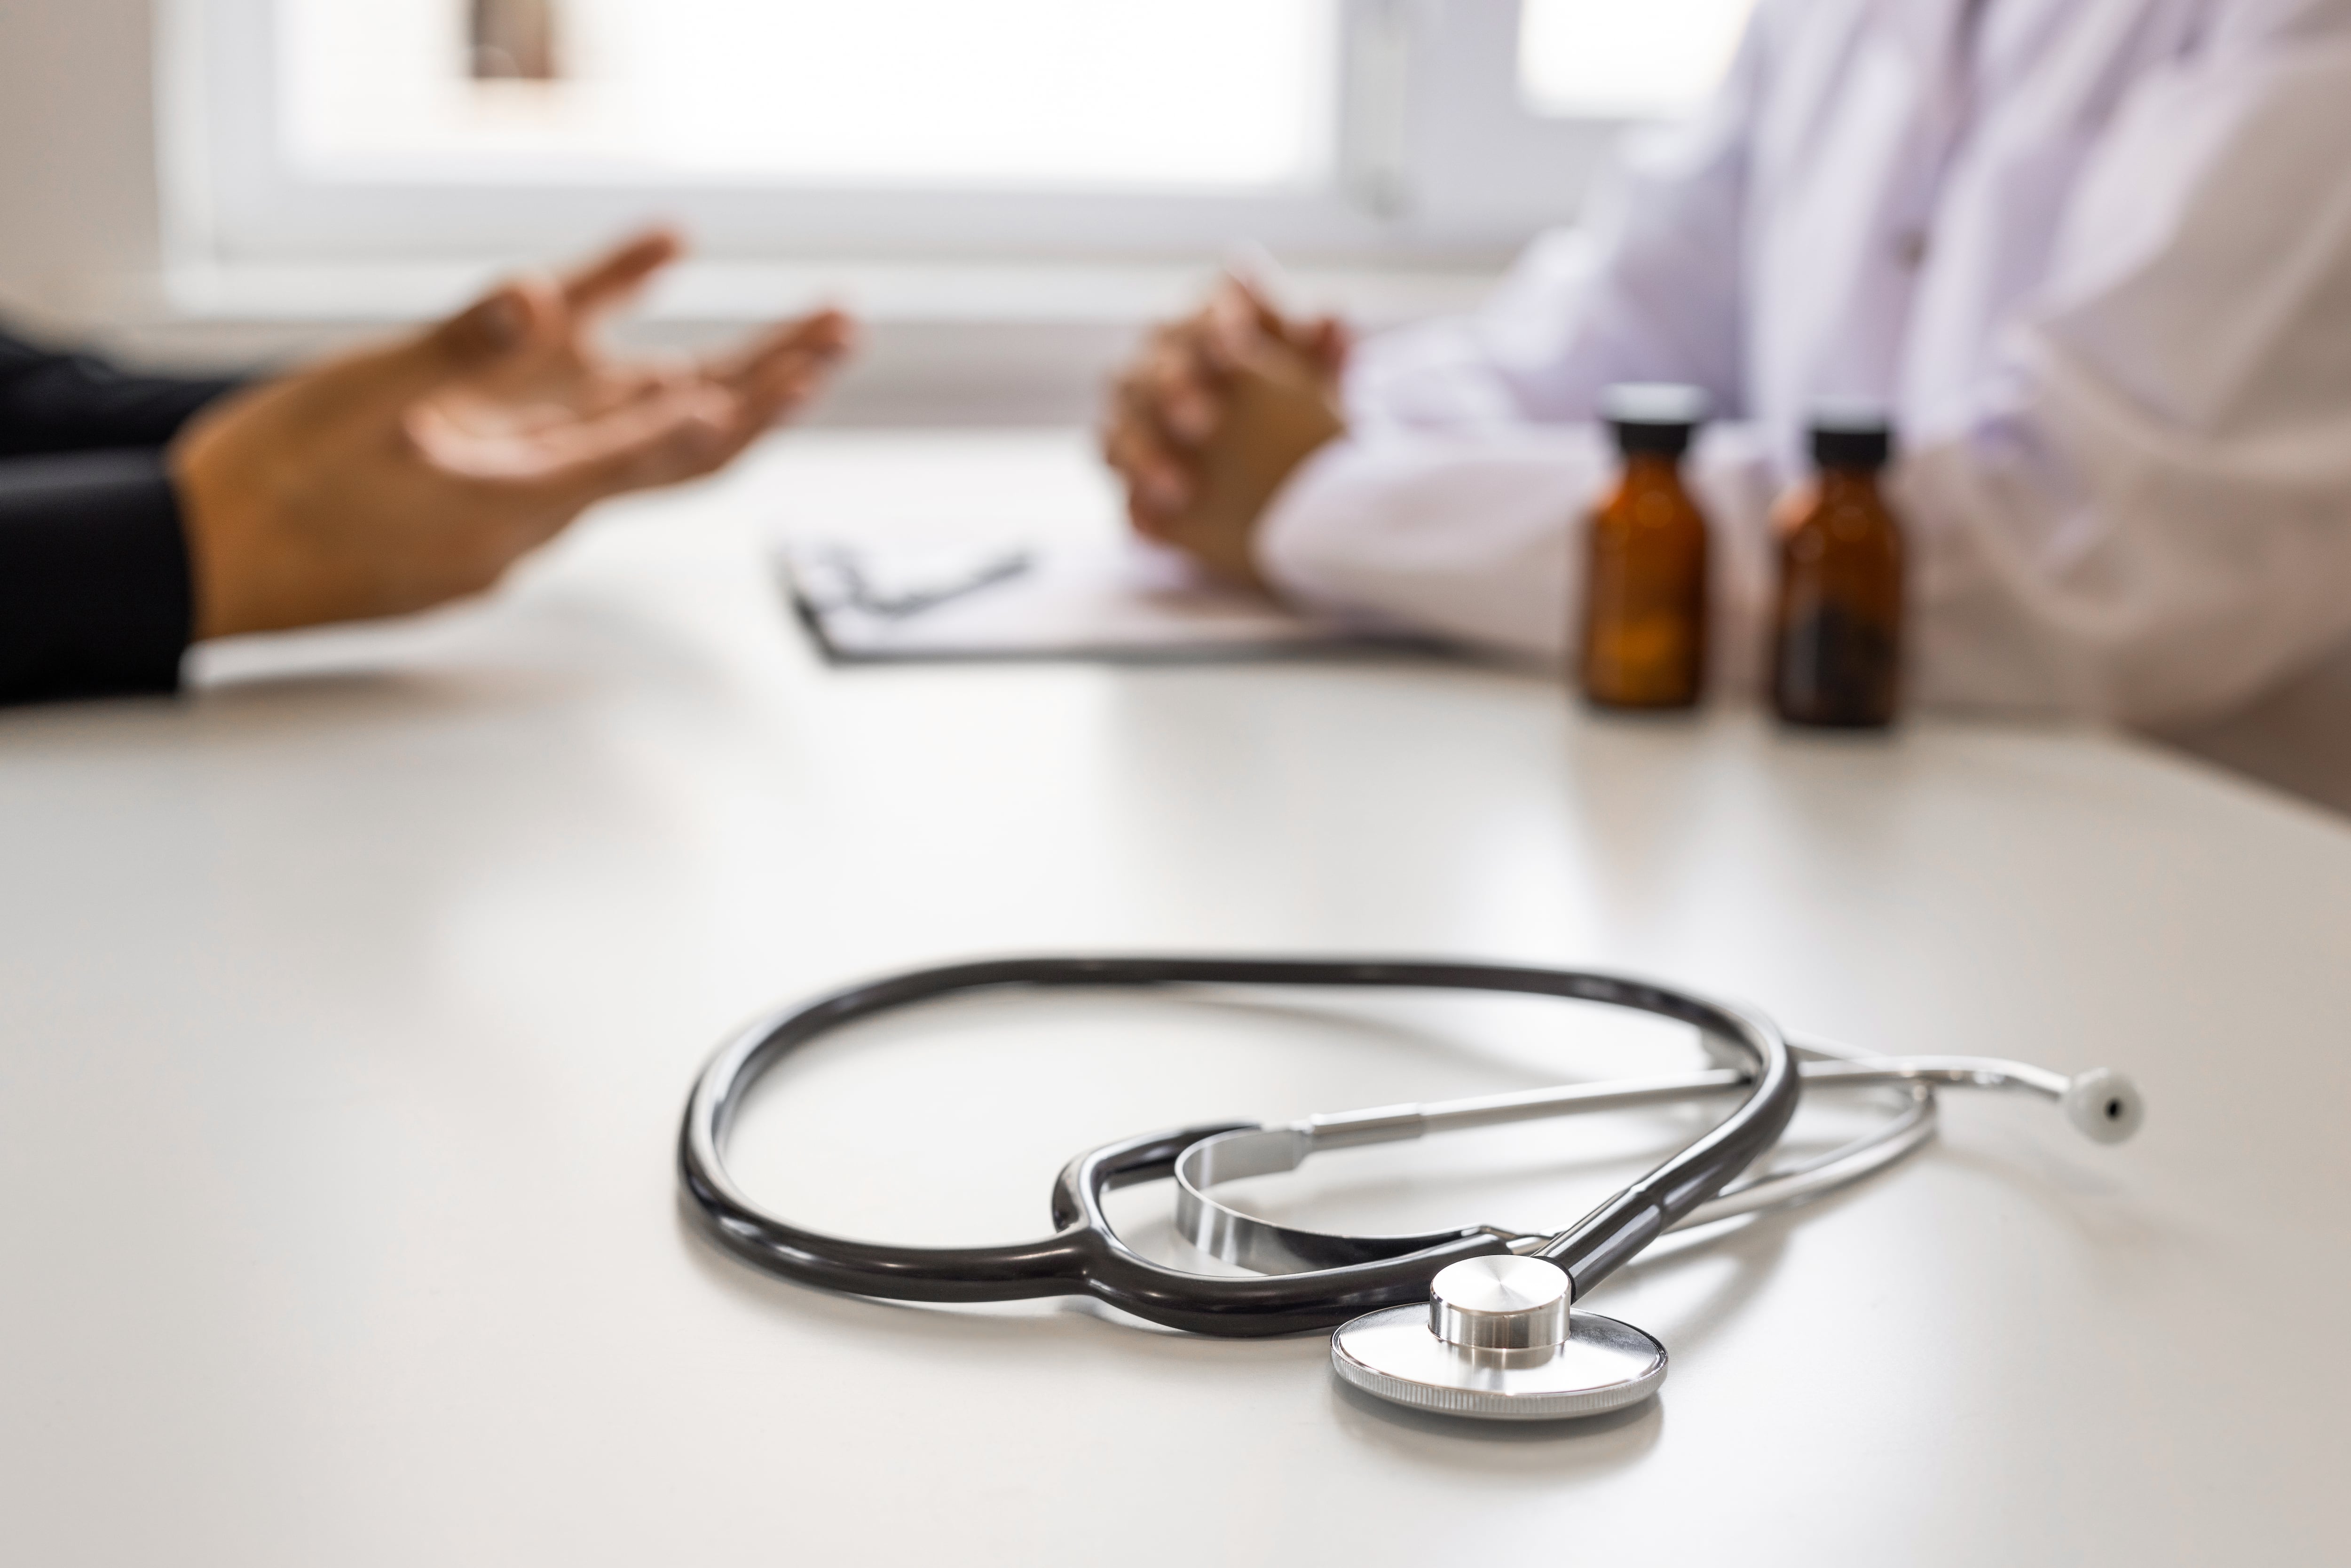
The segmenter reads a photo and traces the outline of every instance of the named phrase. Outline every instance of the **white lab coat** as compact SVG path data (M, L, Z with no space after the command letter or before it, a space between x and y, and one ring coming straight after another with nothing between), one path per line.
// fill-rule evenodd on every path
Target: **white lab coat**
M1762 0L1727 85L1694 122L1632 144L1583 231L1538 241L1483 311L1367 341L1348 371L1353 434L1315 455L1278 495L1259 537L1263 570L1290 595L1356 614L1555 658L1575 617L1581 517L1614 466L1590 420L1601 388L1626 379L1698 382L1726 414L1692 463L1715 529L1718 678L1753 680L1771 579L1764 510L1799 465L1805 406L1823 394L1879 398L1895 413L1904 452L1892 485L1910 536L1912 700L1944 706L2066 711L2134 724L2176 726L2229 714L2351 641L2351 0L1984 0L1971 17L1967 0Z

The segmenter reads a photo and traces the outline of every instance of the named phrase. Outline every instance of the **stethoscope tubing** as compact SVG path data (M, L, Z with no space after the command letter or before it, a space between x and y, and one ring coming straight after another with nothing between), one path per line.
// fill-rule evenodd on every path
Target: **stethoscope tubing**
M1520 1122L1698 1102L1744 1088L1750 1074L1725 1067L1651 1080L1558 1085L1428 1103L1393 1104L1247 1127L1205 1139L1186 1151L1174 1166L1176 1232L1205 1254L1262 1272L1290 1272L1402 1255L1457 1233L1376 1235L1312 1231L1259 1218L1216 1197L1211 1189L1223 1182L1290 1171L1320 1153ZM2064 1103L2074 1082L2069 1076L2021 1061L1979 1057L1886 1057L1790 1030L1786 1035L1806 1088L1904 1090L1892 1119L1846 1144L1796 1166L1745 1173L1673 1226L1681 1230L1802 1203L1855 1182L1898 1161L1935 1136L1938 1087L2022 1091ZM1547 1239L1490 1228L1518 1250L1530 1250Z
M1508 1122L1699 1102L1741 1087L1746 1078L1731 1069L1629 1084L1585 1084L1428 1106L1397 1106L1284 1124L1257 1124L1204 1139L1184 1151L1174 1166L1176 1232L1208 1256L1264 1273L1288 1273L1400 1255L1435 1244L1453 1232L1386 1235L1313 1231L1259 1218L1218 1198L1212 1189L1220 1183L1296 1169L1318 1153ZM1881 1086L1902 1091L1894 1114L1885 1123L1807 1161L1765 1172L1750 1170L1668 1227L1686 1230L1807 1202L1893 1165L1934 1137L1938 1105L1931 1087L1910 1080L1906 1062L1887 1061L1868 1076L1839 1074L1834 1087ZM1549 1239L1486 1227L1518 1253L1531 1253ZM1807 1061L1800 1068L1809 1087L1820 1064Z
M1636 977L1595 972L1427 960L1334 960L1302 958L1065 956L992 959L914 970L858 984L759 1022L720 1049L697 1081L681 1128L678 1171L691 1213L718 1244L768 1272L827 1289L888 1299L969 1303L1085 1292L1156 1323L1221 1336L1258 1336L1330 1327L1369 1310L1424 1300L1432 1276L1459 1259L1512 1249L1504 1234L1479 1227L1405 1255L1291 1274L1236 1278L1178 1270L1141 1257L1120 1239L1101 1208L1102 1193L1123 1185L1168 1176L1179 1155L1203 1139L1255 1124L1226 1123L1152 1134L1092 1152L1064 1170L1055 1186L1053 1237L994 1248L916 1248L852 1240L799 1227L761 1208L735 1185L723 1162L726 1135L747 1090L788 1052L850 1022L940 998L997 988L1150 988L1207 985L1431 988L1547 996L1635 1009L1695 1025L1716 1051L1737 1057L1749 1079L1743 1098L1723 1121L1536 1250L1568 1271L1578 1297L1715 1195L1777 1143L1798 1105L1802 1083L1780 1030L1763 1015Z

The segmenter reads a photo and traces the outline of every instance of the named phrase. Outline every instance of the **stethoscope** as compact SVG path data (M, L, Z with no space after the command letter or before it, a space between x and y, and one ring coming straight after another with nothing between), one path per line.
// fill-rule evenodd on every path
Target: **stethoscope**
M1876 1058L1814 1039L1792 1042L1764 1015L1651 981L1602 973L1448 962L1041 956L918 969L852 987L758 1022L719 1051L695 1082L680 1138L680 1176L693 1212L716 1241L758 1268L798 1281L870 1298L970 1303L1082 1293L1166 1327L1230 1338L1333 1328L1332 1364L1343 1381L1400 1404L1459 1415L1522 1419L1598 1414L1649 1397L1666 1375L1666 1349L1645 1332L1573 1305L1665 1232L1815 1198L1895 1162L1934 1134L1936 1086L2022 1089L2058 1100L2074 1125L2101 1143L2129 1137L2144 1114L2135 1088L2104 1068L2072 1076L1991 1058ZM756 1205L729 1177L723 1156L728 1129L747 1091L789 1051L851 1021L959 993L998 988L1154 988L1172 986L1405 988L1543 995L1634 1009L1691 1024L1719 1067L1693 1073L1322 1115L1291 1124L1217 1123L1130 1138L1081 1154L1059 1173L1050 1201L1055 1234L1034 1241L975 1249L905 1247L841 1239L793 1225ZM1725 1119L1562 1231L1534 1236L1486 1225L1415 1235L1342 1236L1273 1224L1219 1201L1212 1189L1225 1182L1292 1169L1318 1152L1506 1123L1709 1098L1735 1100ZM1898 1113L1855 1141L1792 1168L1749 1175L1779 1142L1807 1085L1895 1089ZM1102 1208L1106 1191L1160 1179L1176 1184L1177 1231L1208 1254L1253 1271L1229 1277L1176 1269L1142 1256L1122 1239Z

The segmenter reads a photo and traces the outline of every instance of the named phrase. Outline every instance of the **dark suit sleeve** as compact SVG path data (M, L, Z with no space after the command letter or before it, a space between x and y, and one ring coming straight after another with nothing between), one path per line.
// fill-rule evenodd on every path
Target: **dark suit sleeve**
M235 386L235 382L132 376L86 356L47 352L0 333L0 703L173 690L192 630L192 581L178 505L163 465L162 447L196 410Z
M158 448L0 460L0 704L174 690L192 629L191 577L179 512Z
M0 330L0 456L163 445L200 407L235 387L236 382L214 378L170 378L129 374L92 356L42 350Z

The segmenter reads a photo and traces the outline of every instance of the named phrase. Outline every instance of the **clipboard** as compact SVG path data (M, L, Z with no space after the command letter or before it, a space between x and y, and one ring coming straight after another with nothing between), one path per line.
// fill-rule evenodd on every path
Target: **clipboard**
M1434 651L1429 643L1294 611L1253 592L1214 580L1178 554L1134 541L1022 544L954 542L795 540L781 546L781 568L795 612L825 660L835 664L973 661L1087 661L1139 664L1183 664Z

